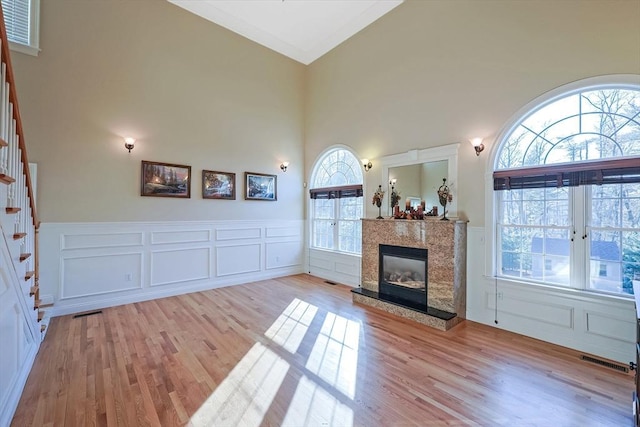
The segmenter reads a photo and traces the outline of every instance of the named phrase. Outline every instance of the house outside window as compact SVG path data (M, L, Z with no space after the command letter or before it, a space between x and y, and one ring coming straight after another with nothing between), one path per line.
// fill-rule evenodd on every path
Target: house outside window
M633 294L631 280L640 276L640 86L612 84L571 92L542 104L519 120L500 142L494 169L494 183L497 219L496 264L498 276L523 281L621 295Z
M346 149L336 148L327 152L317 161L312 175L310 188L311 204L311 247L319 249L356 254L361 254L361 219L363 215L363 204L362 189L363 177L361 165L356 156Z
M12 50L36 56L39 51L39 20L40 0L1 0L7 36Z

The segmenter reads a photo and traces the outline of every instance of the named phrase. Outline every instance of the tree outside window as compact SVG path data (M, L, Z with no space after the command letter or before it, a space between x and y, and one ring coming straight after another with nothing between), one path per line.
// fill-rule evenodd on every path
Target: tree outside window
M496 192L498 215L498 275L521 280L617 294L633 294L631 281L640 277L640 174L636 172L618 180L616 184L583 185L579 182L560 183L552 188L527 188ZM502 143L497 158L496 171L528 168L561 164L571 165L624 158L637 159L640 169L640 90L636 88L604 87L571 94L544 105L522 118Z

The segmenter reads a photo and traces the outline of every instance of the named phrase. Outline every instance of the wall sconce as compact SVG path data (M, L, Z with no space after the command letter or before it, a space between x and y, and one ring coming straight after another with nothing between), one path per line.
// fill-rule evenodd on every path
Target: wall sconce
M482 145L483 138L474 138L470 140L470 141L475 150L477 156L481 155L480 154L484 149L485 148L483 144Z
M373 166L371 162L367 159L362 159L363 166L365 171L369 171L372 167Z
M283 162L282 164L281 162L280 169L283 171L281 172L286 172L289 165L289 162Z
M125 139L124 137L124 145L126 149L128 149L129 154L133 148L136 141L135 139L130 137L126 137Z

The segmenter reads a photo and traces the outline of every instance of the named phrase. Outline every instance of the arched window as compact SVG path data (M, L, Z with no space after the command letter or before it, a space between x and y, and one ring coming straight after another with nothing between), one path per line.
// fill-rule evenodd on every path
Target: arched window
M593 87L564 94L541 104L519 120L501 140L495 163L493 180L496 197L497 274L503 277L558 286L617 294L633 294L631 280L640 280L640 87L616 84Z
M311 246L315 248L361 254L361 219L363 215L363 205L362 190L363 176L360 162L350 151L340 148L335 148L324 154L316 163L311 179L310 192L311 200Z

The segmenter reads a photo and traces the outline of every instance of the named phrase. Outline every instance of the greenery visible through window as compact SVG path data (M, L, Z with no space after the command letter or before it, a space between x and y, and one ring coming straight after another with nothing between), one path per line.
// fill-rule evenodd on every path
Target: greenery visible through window
M332 197L312 199L311 214L311 247L357 254L361 254L361 219L363 215L363 197ZM338 188L351 186L355 184L362 184L363 178L360 162L352 153L344 149L334 149L325 154L317 163L311 181L311 189L334 187Z
M635 177L627 183L549 188L528 188L496 192L498 212L497 230L498 272L500 276L541 283L618 294L633 294L631 281L640 279L640 184ZM640 167L640 90L635 88L604 87L571 94L544 105L521 119L501 144L495 170L501 170L558 164L569 164L626 157L636 159Z

